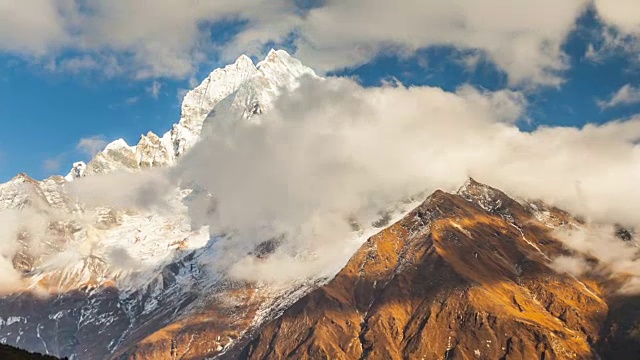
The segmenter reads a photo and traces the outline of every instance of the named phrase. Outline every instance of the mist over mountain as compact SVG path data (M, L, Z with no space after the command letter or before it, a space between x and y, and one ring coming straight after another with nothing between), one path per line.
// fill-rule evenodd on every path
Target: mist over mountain
M107 144L87 163L75 162L67 175L38 180L21 173L0 187L0 270L0 342L35 351L77 359L260 358L443 358L595 358L601 354L616 354L618 344L637 344L635 316L623 323L619 305L636 298L640 274L634 230L640 225L639 157L640 117L583 127L543 127L527 132L518 127L529 104L521 92L507 90L489 91L464 85L451 93L436 87L389 84L369 89L348 78L322 77L283 50L273 50L256 65L247 55L212 73L184 97L179 121L161 137L149 131L133 146L120 139Z

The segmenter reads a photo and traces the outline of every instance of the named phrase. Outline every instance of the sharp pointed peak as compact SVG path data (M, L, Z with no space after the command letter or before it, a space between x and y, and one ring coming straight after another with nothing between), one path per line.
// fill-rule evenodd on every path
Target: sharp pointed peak
M233 65L248 64L254 65L253 61L250 57L245 54L241 54L236 60Z
M288 62L296 59L290 55L287 51L280 49L275 49L271 48L264 59L257 64L257 67L260 68L264 64L274 63L279 61Z
M492 189L491 187L476 180L473 177L469 176L465 182L463 184L456 192L456 194L460 194L472 188L485 188Z
M228 65L213 69L209 74L207 78L202 81L199 86L203 86L209 81L218 75L215 75L229 71L234 71L237 69L255 68L256 66L253 61L249 56L245 54L241 54L233 63L228 64Z
M21 172L12 178L10 181L13 182L17 181L22 182L30 182L37 183L37 180L36 180L27 174L23 172Z

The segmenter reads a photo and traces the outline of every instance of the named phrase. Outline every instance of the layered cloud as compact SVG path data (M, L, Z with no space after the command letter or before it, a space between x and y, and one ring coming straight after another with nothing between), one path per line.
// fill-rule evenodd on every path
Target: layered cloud
M252 1L199 1L159 0L151 6L145 1L79 1L69 0L40 1L37 14L32 13L33 4L15 0L3 0L0 5L5 18L0 19L0 51L33 58L46 64L49 69L72 71L101 71L110 76L125 74L141 78L156 77L189 78L199 65L217 59L232 60L242 53L261 55L267 45L282 44L295 46L297 57L320 71L334 70L366 63L382 51L410 56L415 50L435 46L449 46L460 49L477 51L507 73L511 85L559 85L562 81L562 72L568 65L562 47L578 18L591 5L604 22L627 34L638 34L638 6L631 0L509 1L432 0L417 2L392 3L381 0L319 1L305 2L290 0Z

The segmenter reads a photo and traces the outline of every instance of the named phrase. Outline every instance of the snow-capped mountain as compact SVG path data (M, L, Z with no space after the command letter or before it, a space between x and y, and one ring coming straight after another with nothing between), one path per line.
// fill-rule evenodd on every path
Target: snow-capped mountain
M0 258L6 277L0 281L0 342L34 351L77 359L154 359L405 358L596 358L601 348L616 353L620 339L612 322L625 315L613 309L609 317L607 297L616 284L595 278L580 278L553 270L551 257L571 254L553 234L556 228L584 226L569 214L538 201L521 201L471 179L454 194L437 191L428 197L404 201L380 213L381 219L365 224L353 222L351 236L333 256L341 259L314 276L278 283L239 281L210 266L234 239L234 233L213 233L190 218L189 207L202 189L174 188L161 209L86 204L64 189L110 172L133 172L178 164L206 131L216 131L218 123L241 121L257 124L283 91L295 90L301 77L317 75L284 51L272 51L256 65L244 55L233 64L213 71L201 84L185 95L180 120L162 136L149 132L133 147L121 139L111 142L88 163L75 162L68 174L38 181L22 173L0 187L0 210L8 217L3 234L11 234ZM280 245L277 239L266 239L246 252L256 263L273 256ZM622 322L623 334L635 334L639 324Z
M215 70L199 85L185 95L181 108L181 118L170 130L160 137L152 132L142 135L136 145L130 146L121 138L109 144L88 163L85 170L82 163L75 163L67 178L116 171L129 171L153 167L170 166L196 143L200 136L204 122L214 108L221 113L230 114L234 117L247 119L270 109L273 101L283 89L291 89L297 86L297 79L304 75L315 76L314 72L283 50L271 50L264 60L255 65L249 57L243 55L238 58L235 63Z
M281 287L252 288L231 282L218 274L203 270L203 264L209 261L217 238L210 235L207 228L192 228L186 205L191 189L176 189L168 203L169 209L160 212L125 208L89 207L64 191L66 185L79 179L117 171L134 172L147 168L171 166L198 141L205 120L216 121L215 113L239 121L249 121L256 115L269 110L281 90L295 88L301 75L315 76L313 71L285 52L272 50L265 59L256 65L244 54L231 65L215 70L198 86L185 95L179 121L161 137L151 132L145 135L133 147L121 139L111 142L88 163L76 162L66 176L54 176L39 182L22 173L0 187L0 212L24 211L40 220L38 224L16 224L16 248L9 260L22 277L17 291L0 299L0 342L40 352L79 359L100 359L145 352L145 338L170 332L172 340L152 348L155 354L171 353L173 347L189 342L191 350L200 354L217 354L273 309L283 306L275 297L284 293L302 294L303 284ZM198 333L199 319L213 311L234 313L233 319L216 319L219 330L194 341L194 333ZM176 333L176 323L181 323L181 334Z

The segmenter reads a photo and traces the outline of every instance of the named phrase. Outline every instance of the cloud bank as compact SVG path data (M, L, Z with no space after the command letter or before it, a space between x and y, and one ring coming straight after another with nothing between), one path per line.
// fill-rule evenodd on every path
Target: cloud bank
M378 54L391 52L404 56L432 46L450 46L458 49L477 51L507 73L511 86L547 85L556 86L562 82L562 72L569 66L562 47L579 17L591 6L606 26L627 37L630 43L638 44L640 6L634 0L523 0L515 2L510 0L473 1L467 0L433 0L392 3L383 0L317 1L304 2L291 0L236 0L232 1L158 0L150 7L147 2L138 0L90 1L60 0L38 1L38 14L33 14L33 3L16 0L2 0L0 7L0 51L32 59L50 69L73 72L98 71L108 76L122 75L137 78L164 77L186 79L194 74L199 65L219 61L231 61L243 53L260 56L273 44L292 45L296 57L320 71L329 71L366 63Z
M259 123L216 116L206 122L203 139L171 173L172 181L198 185L205 189L193 204L191 212L218 233L234 235L220 240L220 252L223 256L215 265L247 280L283 279L313 274L346 261L351 254L345 247L352 231L351 221L367 225L381 217L379 212L417 194L424 196L437 189L454 190L470 176L519 197L539 199L596 222L619 223L632 227L640 225L638 184L640 180L640 118L578 128L543 127L533 132L523 132L514 124L523 114L527 104L520 93L509 91L485 92L465 86L452 93L430 87L387 86L379 88L363 88L350 80L329 78L325 80L305 79L296 91L280 97L272 111L261 116ZM259 261L248 255L262 241L283 238L284 242L273 257Z
M419 201L436 189L455 190L470 176L515 196L542 200L598 223L618 223L631 227L640 226L640 193L637 186L640 181L640 117L580 128L560 127L542 127L532 132L522 132L516 125L528 106L521 93L508 90L490 92L464 86L451 93L435 87L410 87L391 85L375 88L363 88L352 80L341 78L303 78L294 92L284 92L276 101L272 110L250 121L238 120L237 115L218 112L207 120L203 129L203 138L174 168L130 174L114 174L88 177L70 184L68 190L89 206L109 206L163 210L177 186L196 189L186 200L195 226L209 225L216 238L214 256L207 264L240 280L263 281L297 280L332 273L345 263L359 243L351 240L355 223L364 227L381 218L383 212L397 205L409 211L410 198ZM256 247L266 241L276 244L273 255L259 260L255 255ZM574 262L564 264L568 270L581 265Z

